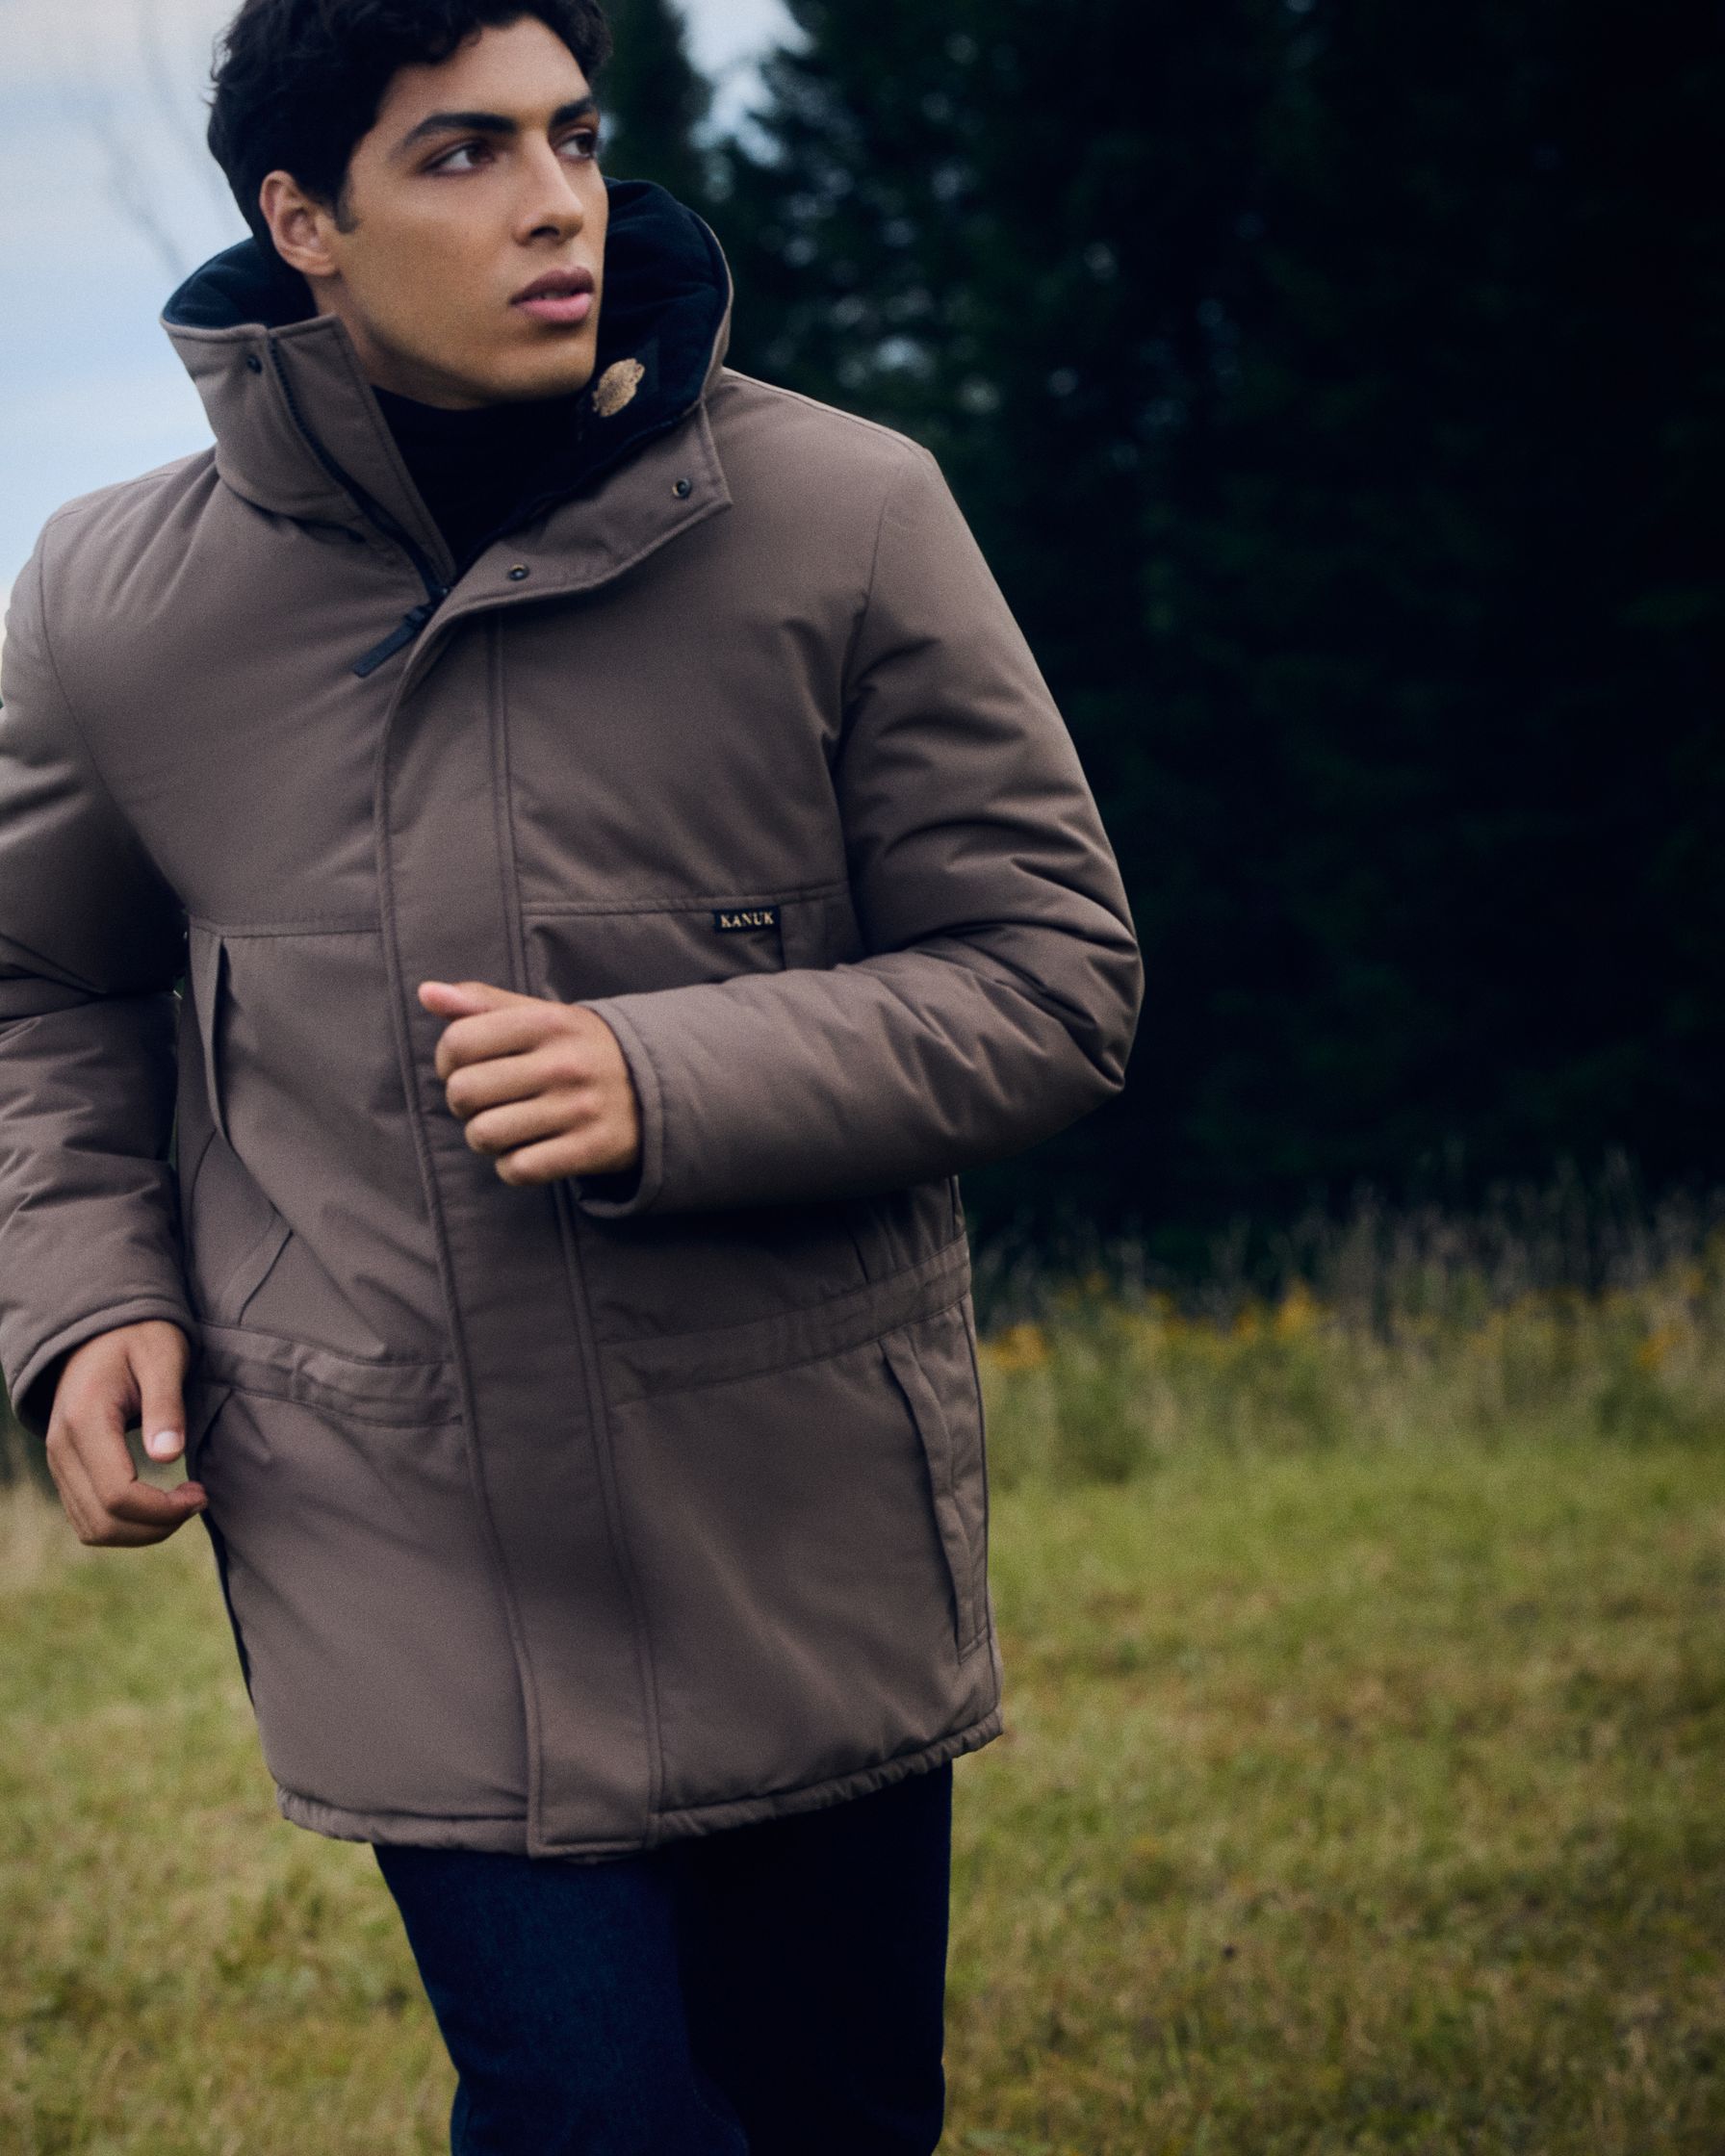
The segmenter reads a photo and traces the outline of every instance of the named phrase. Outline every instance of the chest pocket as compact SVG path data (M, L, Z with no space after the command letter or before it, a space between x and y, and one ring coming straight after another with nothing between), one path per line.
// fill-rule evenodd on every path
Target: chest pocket
M574 1223L585 1248L583 1277L600 1340L622 1341L750 1324L865 1288L870 1277L867 1204L859 1200L833 1200L601 1220L582 1215ZM528 909L524 914L528 988L563 1002L716 984L752 975L832 966L865 955L847 886L707 893L677 903L614 908Z
M653 902L619 908L528 909L523 915L528 981L533 991L565 1002L720 982L746 974L835 965L865 955L847 887L836 886L786 893L739 891L671 904Z

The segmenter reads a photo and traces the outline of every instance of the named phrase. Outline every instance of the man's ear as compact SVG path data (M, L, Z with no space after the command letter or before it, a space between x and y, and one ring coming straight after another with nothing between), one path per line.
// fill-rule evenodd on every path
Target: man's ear
M279 254L287 264L310 279L330 278L339 272L329 246L328 235L336 228L332 211L307 194L289 172L275 169L261 183L259 204Z

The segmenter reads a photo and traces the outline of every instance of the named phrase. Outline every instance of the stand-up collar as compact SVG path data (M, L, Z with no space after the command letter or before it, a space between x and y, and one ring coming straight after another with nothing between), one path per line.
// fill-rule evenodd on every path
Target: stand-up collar
M396 524L433 560L452 569L442 535L414 488L344 324L336 317L313 314L310 287L273 254L249 238L207 261L173 293L163 313L163 325L199 390L216 442L217 472L235 491L275 514L356 526L367 521ZM547 446L544 485L522 508L521 523L578 493L588 494L648 441L671 428L704 398L721 368L729 343L734 286L720 244L703 219L660 187L642 181L606 181L609 207L597 366L577 424Z

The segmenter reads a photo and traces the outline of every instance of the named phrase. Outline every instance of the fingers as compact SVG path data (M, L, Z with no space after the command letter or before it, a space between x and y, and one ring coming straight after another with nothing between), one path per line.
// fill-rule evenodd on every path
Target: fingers
M626 1149L602 1124L591 1129L522 1146L500 1157L496 1165L499 1178L513 1187L536 1186L563 1178L612 1172L634 1166L639 1152L631 1146Z
M74 1452L64 1453L57 1460L51 1451L48 1458L64 1510L80 1541L90 1547L148 1547L162 1542L184 1522L178 1519L167 1528L148 1527L115 1519L103 1506ZM196 1507L187 1509L184 1517L191 1517Z
M456 1069L490 1059L528 1052L568 1028L569 1008L541 998L525 998L474 1015L453 1018L444 1029L437 1045L434 1064L438 1077L447 1080Z
M579 1092L552 1091L483 1110L466 1119L466 1141L474 1150L497 1156L528 1143L566 1134L573 1135L598 1118L600 1105L597 1098L585 1098Z
M140 1342L133 1347L131 1359L140 1399L139 1419L147 1454L156 1461L166 1463L181 1456L185 1444L185 1413L183 1401L184 1356L177 1357L152 1342Z
M532 1187L569 1176L599 1171L583 1160L584 1145L566 1136L517 1148L497 1161L498 1177L512 1187Z
M566 1112L558 1129L535 1136L530 1133L521 1142L500 1153L496 1163L499 1178L513 1186L540 1184L563 1177L610 1173L634 1168L640 1160L640 1126L631 1092L620 1095L606 1089L594 1088L574 1112Z
M497 1158L499 1177L511 1184L545 1182L560 1176L605 1172L633 1165L639 1153L638 1120L622 1112L622 1105L608 1090L597 1083L550 1092L484 1110L467 1120L465 1137L472 1149Z
M142 1412L145 1432L167 1437L160 1456L175 1458L184 1448L183 1376L190 1348L177 1325L150 1321L86 1343L69 1357L56 1390L46 1446L48 1461L68 1516L81 1540L91 1545L137 1547L163 1540L205 1505L205 1491L191 1481L164 1491L138 1478L124 1432Z
M423 1007L438 1014L449 1016L464 1015L494 1007L510 998L513 991L502 990L481 982L448 983L439 981L423 981L419 986L418 994Z
M74 1424L71 1435L76 1456L108 1523L172 1532L189 1514L184 1483L173 1490L162 1490L138 1478L124 1436L124 1417L109 1408Z
M464 1119L487 1110L581 1083L579 1060L548 1043L535 1048L457 1066L445 1082L446 1098L452 1113Z
M138 1547L163 1541L204 1506L202 1486L186 1482L165 1492L136 1478L122 1432L109 1424L99 1425L71 1418L49 1435L47 1456L64 1506L81 1541L91 1546Z
M511 1184L544 1182L574 1174L609 1172L632 1167L640 1155L640 1111L621 1044L602 1017L585 1008L544 998L514 996L482 984L422 984L422 1002L457 1001L467 990L493 999L489 1009L451 1019L442 1032L435 1059L451 1111L466 1124L466 1141L474 1150L494 1157L500 1178Z

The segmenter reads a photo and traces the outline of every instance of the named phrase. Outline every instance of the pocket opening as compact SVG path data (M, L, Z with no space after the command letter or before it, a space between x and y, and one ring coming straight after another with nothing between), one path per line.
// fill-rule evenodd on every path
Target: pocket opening
M185 1389L187 1418L184 1455L187 1479L198 1480L198 1469L208 1432L234 1388L231 1383L210 1373L206 1367L199 1367L189 1375Z
M204 1065L207 1105L216 1131L231 1148L220 1087L219 1038L220 987L225 960L225 942L219 934L194 923L189 929L189 974L194 1016Z
M886 1366L902 1395L918 1436L929 1472L933 1504L951 1592L955 1645L961 1660L969 1655L986 1635L986 1594L979 1586L980 1553L966 1528L957 1488L957 1463L954 1434L944 1408L908 1335L902 1329L880 1336L880 1346Z

